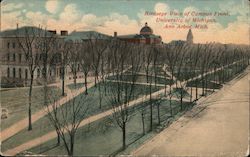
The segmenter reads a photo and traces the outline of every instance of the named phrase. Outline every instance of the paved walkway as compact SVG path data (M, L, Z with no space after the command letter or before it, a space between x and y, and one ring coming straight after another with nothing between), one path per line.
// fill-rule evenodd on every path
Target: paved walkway
M248 139L249 137L249 87L250 69L247 70L247 75L241 78L235 79L220 90L203 101L199 101L199 105L196 105L193 109L171 125L151 140L143 145L130 154L137 156L163 155L166 156L225 156L229 157L242 156L247 156L247 152L249 143Z
M1 138L0 140L3 141L14 135L20 131L26 128L27 128L28 124L28 117L25 118L21 120L9 127L1 131ZM67 96L64 97L58 100L57 103L60 105L62 105L67 102L74 97L84 92L85 90L85 88L82 88L71 92L71 90L67 89L67 87L65 84L65 91L67 92ZM38 120L47 114L46 109L42 109L32 114L32 123L36 122ZM88 88L92 88L90 87L94 86L94 82L90 82L88 85ZM51 110L52 105L49 105Z

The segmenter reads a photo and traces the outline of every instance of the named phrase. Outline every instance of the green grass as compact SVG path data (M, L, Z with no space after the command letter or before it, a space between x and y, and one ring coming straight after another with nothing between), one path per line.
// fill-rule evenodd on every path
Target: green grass
M74 84L74 83L67 85L68 88L72 90L77 89L83 88L84 87L84 83L76 83L76 87Z
M170 79L166 79L161 77L156 77L156 83L159 84L164 84L166 83L167 85L171 83L172 85L173 83ZM143 75L139 74L138 73L136 82L138 82L147 83L147 79L146 75ZM131 81L133 80L133 76L131 75L124 75L122 80L125 81ZM153 76L148 76L148 82L150 82L151 81L154 85L155 81L155 77ZM106 79L115 80L117 79L115 77L117 76L111 76Z
M182 97L181 96L181 91L182 93L183 98L188 97L190 96L188 92L182 88L174 88L172 92L174 93L172 94L178 98Z
M107 117L92 123L89 125L79 128L76 136L75 147L74 155L88 156L95 155L93 156L100 155L114 155L113 153L118 151L122 146L122 133L120 129L117 125L112 117ZM131 144L143 136L142 131L142 126L141 113L140 111L143 107L145 114L145 126L146 134L149 130L150 124L150 112L149 105L141 104L134 108L131 108L129 113L131 114L129 122L127 124L126 137L126 143ZM53 139L39 146L33 148L28 151L40 154L40 153L48 155L63 155L67 154L62 143L59 147L55 147L56 143L56 139ZM161 125L170 117L170 113L169 102L168 100L163 100L160 104L160 109ZM157 109L155 105L153 108L153 125L155 129L158 125L157 114ZM179 113L180 107L180 103L176 101L172 101L172 105L174 113L175 114ZM184 106L188 107L190 105L186 103Z
M0 91L1 95L1 107L3 108L7 108L8 112L8 118L6 119L2 119L1 122L1 129L3 130L18 121L28 116L28 96L29 88L15 88L17 89L5 90ZM42 87L33 87L32 96L32 104L31 109L32 107L32 113L34 113L44 107L44 88ZM60 96L61 92L59 88L55 87L48 87L48 89L51 93L55 94L54 96L57 100Z
M224 81L227 82L234 78L239 72L236 68L235 64L230 66L222 70L218 71L214 72L216 73L209 74L204 77L204 79L207 79L207 85L205 85L205 80L204 82L204 86L207 86L207 88L214 89L212 88L219 89L222 87L223 75L223 71L224 73ZM195 80L190 82L186 85L190 87L193 86L193 87L196 86L196 82ZM197 85L198 88L202 88L202 79L198 79L197 82L198 82ZM215 82L216 80L216 84ZM219 82L221 83L218 83Z
M32 125L33 129L32 131L27 131L27 129L24 129L12 137L2 143L2 150L5 150L19 145L24 142L26 142L34 138L39 137L49 132L50 131L54 130L54 128L50 123L47 117L45 116L37 121ZM109 96L108 92L105 96L104 87L104 86L105 85L101 84L101 93L103 93L103 96L102 107L100 110L99 105L99 95L98 88L93 87L89 89L89 93L87 97L89 97L89 102L87 102L89 105L88 111L86 117L105 111L111 108L111 103L109 100ZM141 85L135 85L135 93L132 97L131 99L135 99L141 95L148 94L149 92L149 86ZM116 85L116 83L108 82L106 84L107 87ZM156 87L152 87L152 92L154 92L160 89L159 87L155 88ZM76 100L81 101L80 99L82 94L78 96L77 95ZM86 100L83 103L83 105L86 105ZM62 107L66 107L66 105L62 105Z

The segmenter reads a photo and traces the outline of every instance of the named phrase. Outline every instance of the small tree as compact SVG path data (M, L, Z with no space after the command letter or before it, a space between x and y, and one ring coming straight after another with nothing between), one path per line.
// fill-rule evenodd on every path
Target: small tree
M108 98L112 105L113 112L113 116L118 126L121 128L122 132L122 148L125 149L126 145L126 125L129 119L129 103L135 91L135 83L137 79L137 72L139 72L140 68L140 59L141 47L136 45L124 42L119 42L119 51L112 51L113 53L113 62L116 77L116 85L114 85L110 86L109 94L110 96ZM130 82L131 83L122 83L123 79L123 74L125 66L126 65L131 65L130 73L132 78ZM138 53L133 53L134 51ZM126 53L123 52L125 51Z
M82 45L81 41L69 41L69 48L68 63L71 70L72 75L73 75L74 83L75 89L76 87L76 83L77 75L80 69L80 54L82 49Z
M84 79L85 91L86 96L88 93L88 80L87 82L89 72L90 72L92 64L91 56L92 54L90 53L92 53L89 43L89 41L84 41L82 44L83 47L79 57L80 57L80 65L84 75Z
M32 130L31 107L32 105L32 93L34 77L34 73L36 69L38 66L39 58L34 56L37 51L37 47L35 47L39 33L44 30L39 29L41 28L31 27L24 27L20 29L18 28L17 27L16 34L16 38L18 42L18 44L21 48L21 50L24 54L25 56L26 62L28 66L30 77L29 89L28 106L28 130Z
M46 108L47 116L54 127L60 139L62 139L65 148L69 156L73 156L74 155L74 151L75 137L82 120L84 119L88 110L88 108L91 103L91 102L86 95L83 94L77 97L76 98L73 94L72 96L66 104L62 106L56 101L52 99L53 102L52 105L46 105Z

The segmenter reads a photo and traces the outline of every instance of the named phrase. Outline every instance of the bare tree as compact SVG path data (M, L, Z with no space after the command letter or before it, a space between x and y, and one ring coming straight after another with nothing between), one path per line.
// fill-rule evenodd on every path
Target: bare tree
M91 54L92 52L90 46L89 41L84 41L82 46L83 46L79 57L80 57L80 61L79 62L84 75L84 82L85 90L85 94L88 95L88 75L91 69L92 63L92 59L91 61L92 54Z
M110 94L109 101L111 102L113 111L113 116L118 126L121 128L122 132L122 148L125 149L126 145L126 125L129 119L129 103L135 90L135 83L137 79L137 73L140 70L141 46L124 42L118 42L120 43L116 46L120 46L118 51L112 51L113 53L113 62L116 77L116 84L112 86L110 86L111 89L109 90ZM126 65L130 64L131 68L129 72L131 74L132 78L130 82L131 83L122 83L123 79L123 71ZM138 53L134 53L134 51L136 52Z
M82 49L82 45L81 41L69 41L69 50L68 61L69 59L68 63L71 70L72 75L73 75L74 83L75 89L76 87L76 83L77 75L80 70L80 54Z
M84 94L81 95L76 97L73 94L72 96L69 100L64 106L60 106L60 104L56 101L52 99L53 102L52 105L46 105L46 108L47 116L54 127L60 139L62 139L65 149L70 157L74 155L74 151L75 137L77 133L82 120L86 117L86 114L88 110L89 105L91 104L91 100Z
M68 42L58 40L58 43L60 46L59 50L61 55L59 56L61 56L60 63L61 63L60 66L62 85L62 96L65 96L65 75L67 67L67 66L69 63L69 54L71 46L72 45Z
M92 32L88 35L89 41L88 39L89 48L91 52L92 64L92 68L94 72L95 80L95 87L97 87L97 83L99 83L98 85L99 97L99 105L101 109L102 107L102 102L103 94L101 91L101 84L99 82L99 77L100 71L102 72L102 76L104 76L104 70L102 66L104 63L104 54L108 47L110 40L110 38L104 35L99 33ZM103 77L100 79L104 80ZM105 86L105 82L103 85Z
M20 47L21 47L21 51L23 52L25 56L26 62L28 66L30 77L29 89L28 108L28 130L32 130L32 129L31 108L33 83L34 77L34 73L36 69L38 66L39 58L34 56L37 51L37 49L35 46L37 41L36 40L39 34L42 30L40 28L32 27L24 27L20 29L18 27L16 33L16 38Z
M40 54L39 61L39 68L42 69L42 73L44 90L44 104L48 103L47 102L47 93L48 75L48 71L51 71L52 67L55 69L56 69L56 65L58 64L60 59L58 55L59 53L56 52L58 48L57 46L58 46L56 41L57 39L56 34L54 34L50 32L49 33L45 27L44 32L41 27L40 29L43 31L40 31L36 40L36 47L38 48L38 52L36 55ZM38 72L39 74L39 71ZM51 72L50 73L51 75Z

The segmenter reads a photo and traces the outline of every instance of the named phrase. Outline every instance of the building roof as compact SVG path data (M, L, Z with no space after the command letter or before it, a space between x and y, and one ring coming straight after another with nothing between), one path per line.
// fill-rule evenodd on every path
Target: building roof
M153 34L153 30L147 25L147 22L146 22L144 27L141 28L140 33L141 34Z
M122 35L118 36L118 38L123 39L127 39L138 38L136 39L140 38L144 39L146 38L142 35L138 34L130 34L128 35Z
M131 34L129 35L124 35L118 36L118 38L123 39L137 39L142 38L140 39L153 38L161 38L161 36L159 36L152 34Z
M38 36L44 35L45 37L45 32L47 37L54 35L54 34L50 32L47 30L42 29L37 27L29 26L24 26L26 27L22 27L17 29L11 29L0 32L0 37L14 37L18 36L19 37L24 37L28 35L26 34L32 35L34 34Z
M171 45L182 45L186 43L186 41L182 40L174 40L169 43Z
M67 40L72 40L74 41L79 40L79 41L83 40L92 39L108 39L112 38L111 36L104 34L94 31L74 31L69 34L70 35L65 36L64 40L69 41Z

